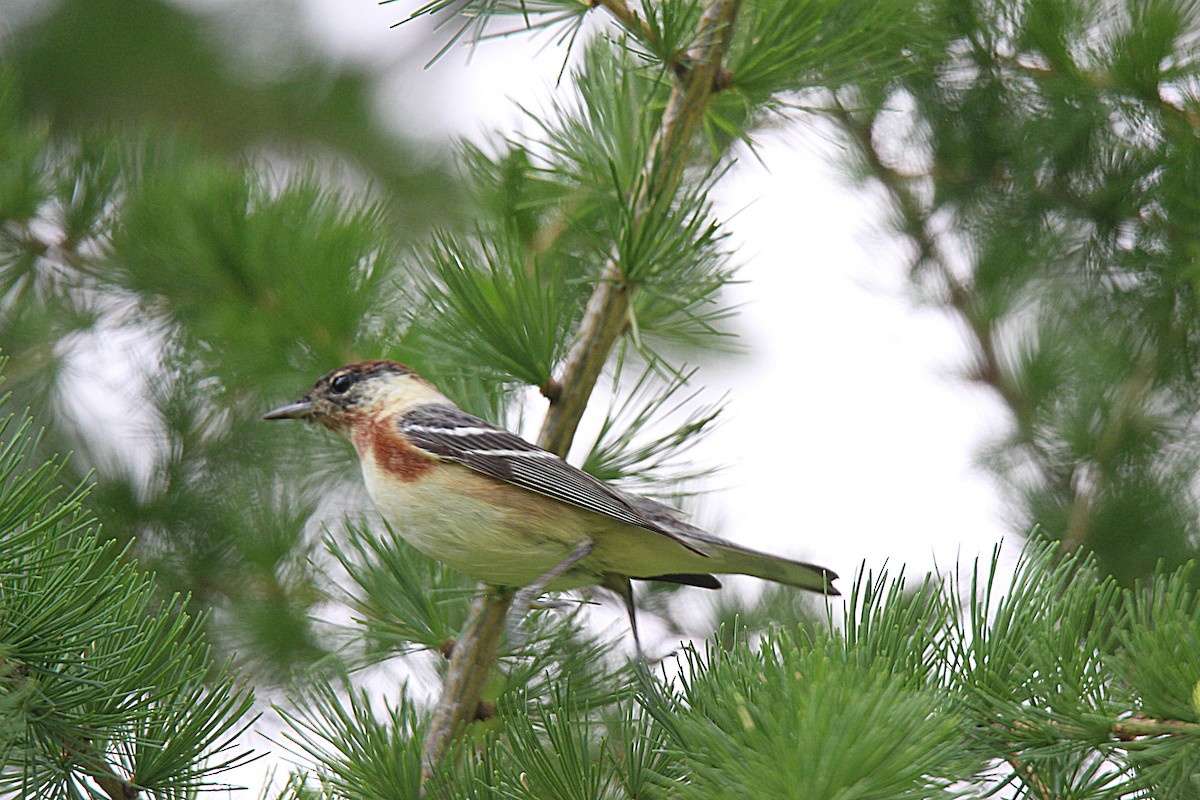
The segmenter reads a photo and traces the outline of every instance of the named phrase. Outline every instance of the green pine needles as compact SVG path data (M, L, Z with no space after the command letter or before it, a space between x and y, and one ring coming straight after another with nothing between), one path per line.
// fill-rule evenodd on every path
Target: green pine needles
M857 576L843 610L832 612L827 625L735 626L723 645L690 645L658 665L656 677L594 654L591 662L577 660L548 683L515 681L495 699L494 720L477 728L435 778L433 796L527 798L841 798L925 800L983 796L1082 799L1196 797L1200 785L1200 602L1188 569L1163 578L1147 588L1121 589L1086 560L1057 558L1053 546L1039 545L1022 555L1009 588L999 552L942 579L927 578L915 585L886 571ZM384 798L399 785L414 786L424 714L407 699L372 716L368 696L352 693L347 700L327 693L301 703L292 735L330 798ZM373 748L369 755L327 751L348 741ZM573 647L562 640L533 649Z
M232 743L251 701L223 660L232 654L264 684L306 680L281 703L293 752L308 769L277 790L282 798L408 798L420 790L451 798L1019 798L1088 800L1200 798L1200 582L1192 565L1200 538L1200 383L1197 379L1200 212L1200 10L1185 0L431 0L410 14L442 23L432 49L530 29L573 47L551 101L523 111L522 131L440 150L383 124L365 71L322 62L294 31L288 4L242 4L276 16L269 36L222 3L203 13L165 0L65 0L13 17L0 64L0 336L9 359L7 389L50 427L39 437L23 415L0 421L0 796L189 798L244 758ZM371 520L348 446L312 429L279 433L257 415L337 364L381 356L406 362L473 413L515 427L598 476L645 493L679 496L718 466L686 459L724 410L702 390L705 365L733 348L728 295L739 257L712 193L762 136L812 121L838 140L853 172L881 193L906 253L913 292L955 315L972 356L963 371L1008 409L1011 426L986 456L1012 490L1015 532L1041 531L1013 571L999 557L926 581L864 571L825 620L792 591L768 588L751 603L730 591L699 612L667 588L639 594L650 652L687 642L646 671L631 667L605 627L627 631L619 612L584 595L526 620L521 649L502 641L507 595L488 593L491 625L469 626L475 587ZM122 425L109 425L75 401L101 377ZM822 259L796 225L795 268L837 270ZM399 667L381 703L355 670ZM432 684L445 679L450 715L430 713ZM837 391L817 374L798 393ZM185 615L180 596L213 614Z
M82 507L84 489L64 490L58 481L61 465L53 460L38 464L31 455L38 437L28 416L0 416L0 796L60 798L103 797L126 800L143 795L179 799L216 784L219 774L248 760L248 751L234 740L247 728L252 695L237 683L229 664L214 663L196 620L187 614L179 597L164 605L155 600L153 580L124 558L116 543L104 540Z

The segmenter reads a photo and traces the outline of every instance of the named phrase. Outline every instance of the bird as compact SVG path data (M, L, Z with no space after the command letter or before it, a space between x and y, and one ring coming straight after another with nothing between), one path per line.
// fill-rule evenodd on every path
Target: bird
M465 412L417 372L393 360L367 360L339 367L322 376L301 399L263 414L265 420L297 419L320 425L350 440L358 456L367 493L381 516L415 549L484 583L516 591L512 614L519 620L540 595L597 585L616 592L625 603L638 654L642 653L631 581L655 581L719 589L718 574L745 574L829 596L838 596L833 570L739 546L688 523L680 510L602 481L507 430Z

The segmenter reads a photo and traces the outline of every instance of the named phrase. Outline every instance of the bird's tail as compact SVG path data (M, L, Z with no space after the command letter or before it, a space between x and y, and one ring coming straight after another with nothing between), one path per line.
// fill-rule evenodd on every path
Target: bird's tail
M654 523L653 531L666 532L677 542L704 559L693 559L690 565L699 569L646 578L716 589L720 584L708 573L727 574L744 574L831 596L841 595L832 582L839 576L831 570L815 565L784 558L740 546L712 535L684 521L679 511L642 496L621 492L622 499L641 516Z
M832 582L839 576L831 570L815 565L768 554L705 535L690 533L685 538L694 539L711 558L711 562L704 564L709 572L721 574L744 574L799 588L834 596L841 595Z

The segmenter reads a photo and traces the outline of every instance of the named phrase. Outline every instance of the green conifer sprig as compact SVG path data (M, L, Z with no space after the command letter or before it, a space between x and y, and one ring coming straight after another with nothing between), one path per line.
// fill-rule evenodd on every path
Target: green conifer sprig
M923 31L936 36L910 49L906 67L887 85L862 85L840 91L831 114L856 149L861 165L892 197L896 228L913 246L912 275L926 296L962 318L974 352L968 375L993 389L1013 413L1014 431L992 464L1011 486L1024 528L1035 524L1070 551L1088 547L1100 557L1102 568L1129 584L1154 570L1159 557L1176 566L1196 556L1195 417L1198 395L1192 357L1197 332L1190 232L1196 231L1194 99L1196 9L1178 3L1124 3L1102 10L1087 3L1019 3L928 6ZM1141 554L1117 558L1111 555L1136 539Z
M429 63L432 63L446 54L451 48L460 43L474 44L483 40L524 31L533 31L555 27L561 28L555 35L562 40L572 39L592 5L580 0L431 0L415 10L397 25L424 17L439 15L438 28L454 28L449 38ZM514 26L498 31L488 29L494 21L513 16L519 21ZM395 0L383 0L385 5Z
M673 744L689 777L681 795L698 798L729 794L737 796L795 798L837 795L851 790L863 797L928 799L964 796L968 792L954 787L964 776L963 752L957 747L962 728L954 715L943 713L944 699L934 688L914 687L903 673L892 672L885 665L845 660L844 654L799 645L785 634L773 634L763 639L756 654L685 651L682 676L701 674L701 679L681 677Z
M412 699L403 690L397 699L376 703L364 689L354 687L345 675L340 684L331 682L313 685L300 703L276 709L292 728L282 736L296 755L312 764L315 775L319 776L322 796L330 798L358 798L374 800L418 796L421 779L420 749L424 720ZM291 797L298 799L311 791L310 784L293 784Z
M429 325L423 341L430 351L427 357L453 363L466 372L499 380L539 387L548 385L566 346L566 335L581 314L582 294L568 283L569 275L560 270L544 268L539 258L529 259L512 237L500 231L466 242L443 234L421 258L430 277L417 289L423 305L409 324Z
M348 603L355 617L356 637L362 637L368 652L377 651L382 656L404 653L416 647L437 651L448 651L466 619L475 588L475 582L416 551L387 526L383 534L364 525L347 525L345 536L326 539L329 550L354 584Z
M497 723L478 727L457 762L448 759L433 785L446 796L575 797L588 790L598 797L716 796L795 798L825 796L941 798L994 796L1016 790L1029 796L1111 800L1133 796L1187 797L1199 775L1200 713L1190 700L1198 680L1189 652L1200 639L1195 595L1186 570L1139 590L1121 589L1084 558L1060 559L1051 544L1030 547L1017 565L1011 589L1002 574L1000 554L962 566L945 579L928 578L911 587L902 575L861 572L852 583L844 609L832 611L829 627L808 622L770 627L752 638L743 624L728 642L684 646L659 679L596 667L603 654L575 648L583 659L560 671L555 656L511 663L506 685L493 695ZM337 792L338 798L376 797L384 782ZM372 736L391 743L420 720ZM562 617L552 611L549 630L561 631ZM534 654L548 649L540 638Z
M146 793L166 797L184 796L212 783L219 773L246 762L249 753L233 743L246 727L253 696L236 682L230 663L215 663L202 636L201 621L182 611L180 597L162 606L155 598L154 582L125 560L115 543L98 538L94 520L83 511L84 489L63 490L60 483L61 461L33 465L36 441L29 418L9 414L0 421L0 630L0 725L6 732L0 765L0 793L63 799L101 794L113 800L128 800Z
M695 370L662 379L660 370L651 365L646 367L638 379L626 385L623 392L613 391L605 417L581 468L604 481L620 483L654 493L668 487L680 492L687 482L702 475L712 476L720 466L692 466L683 461L690 449L698 443L706 432L716 425L724 407L724 400L701 406L696 404L701 391L688 389Z

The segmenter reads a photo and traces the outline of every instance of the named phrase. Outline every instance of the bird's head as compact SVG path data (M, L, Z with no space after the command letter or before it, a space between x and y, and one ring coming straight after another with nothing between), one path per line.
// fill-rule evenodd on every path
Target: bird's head
M434 402L449 402L438 390L406 366L393 361L377 360L354 363L332 370L317 381L312 390L295 402L275 409L264 415L264 419L301 419L319 424L346 435L358 421L402 413L419 404Z

